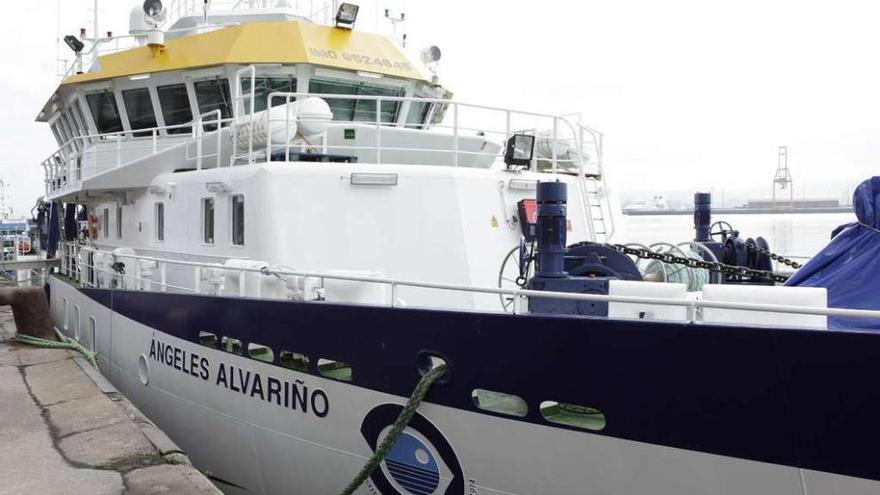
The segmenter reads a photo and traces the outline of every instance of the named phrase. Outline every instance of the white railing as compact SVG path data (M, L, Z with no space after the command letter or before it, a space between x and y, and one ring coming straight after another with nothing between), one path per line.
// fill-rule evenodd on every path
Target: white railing
M330 24L334 21L338 2L333 0L287 0L285 10L290 11L313 22L323 24ZM208 3L208 11L231 11L278 8L279 0L213 0ZM173 0L168 7L168 17L165 26L171 26L182 17L197 15L204 15L204 0Z
M137 290L151 290L156 285L160 292L177 291L196 294L209 292L201 290L203 270L214 270L224 273L230 272L238 276L239 295L244 297L247 291L245 274L254 274L262 277L283 279L290 277L317 279L321 288L327 280L333 280L385 285L390 288L388 306L395 307L399 305L398 288L405 287L463 293L486 294L512 297L513 314L520 314L530 298L547 298L580 301L621 303L683 307L688 308L689 323L700 323L698 309L707 308L775 313L873 319L880 319L880 311L842 308L821 308L790 305L675 299L670 298L588 294L582 294L450 284L399 279L354 276L277 268L269 266L262 268L231 267L221 264L179 260L131 254L118 254L84 246L70 246L75 243L65 243L62 253L61 272L85 286L101 288L116 288L127 279L134 281ZM88 253L99 254L122 260L135 260L154 263L159 273L159 279L140 276L140 263L135 263L135 274L131 275L99 267L82 259L84 253L88 259ZM168 283L167 276L169 266L192 268L192 285L186 286ZM101 273L108 275L110 280L108 287L89 280L86 270L94 274ZM64 259L72 256L78 259Z
M191 138L196 146L196 153L191 156L187 147L187 159L196 159L200 167L204 158L214 158L220 163L220 126L213 123L226 124L232 119L221 119L220 109L203 114L191 123L170 125L142 129L76 136L66 142L41 163L44 170L46 195L50 195L70 189L75 189L80 181L106 171L126 165L179 144L180 141L168 141L173 137ZM216 133L217 153L203 154L202 149L205 137ZM209 125L215 127L215 131L205 132L204 127ZM188 132L172 134L168 131L185 130Z
M98 57L123 51L140 46L137 37L133 35L122 35L89 40L84 40L91 43L89 49L76 55L72 61L64 60L65 68L57 75L63 79L79 73L86 72L94 65Z
M377 165L383 163L382 154L389 151L397 151L446 154L451 156L451 166L458 166L462 155L501 158L504 152L503 146L512 135L519 133L535 134L536 140L534 169L555 173L598 174L601 148L594 146L597 151L594 156L588 156L581 137L582 133L568 118L562 116L432 98L309 93L305 92L273 92L268 97L267 108L282 104L291 104L295 99L312 96L321 98L329 102L336 100L353 100L359 103L368 101L375 109L371 119L349 122L374 127L376 131L376 140L368 145L349 145L333 144L331 148L341 150L370 150L375 152ZM387 146L382 144L382 128L397 128L408 125L397 121L387 122L382 120L383 104L396 104L398 115L406 110L405 103L426 103L445 108L447 119L452 121L426 126L451 138L451 147ZM461 148L461 140L465 137L479 136L502 145L500 152L469 151ZM291 120L289 112L282 118L272 119L270 112L265 112L267 128L282 124L288 129L298 122ZM288 143L273 145L270 140L266 145L266 155L271 156L275 152L283 149L286 155L295 144ZM538 156L538 148L542 146L549 149L549 155ZM469 123L463 121L467 112L478 116ZM298 117L299 123L316 121ZM568 150L564 158L559 152L563 149Z
M315 96L328 100L352 100L368 103L376 108L372 121L332 121L333 126L367 125L376 128L375 140L367 144L333 144L333 150L358 152L369 151L375 154L375 163L382 164L388 152L434 153L450 157L447 164L458 167L464 156L484 157L490 162L503 156L505 142L515 133L524 132L536 135L536 142L550 152L534 159L533 169L555 173L562 172L601 177L601 140L581 126L577 126L564 117L546 114L458 102L450 100L403 97L275 92L267 96L267 109L281 102L290 103L300 97ZM200 141L207 134L198 132L209 113L190 123L78 136L70 139L41 163L45 171L47 194L62 191L84 179L113 168L122 166L163 150L177 142L168 142L169 137L188 137ZM396 104L398 114L407 110L406 104L426 103L445 108L448 122L431 125L419 125L435 135L446 136L449 145L423 146L389 146L382 143L382 128L406 127L405 123L382 121L382 105ZM294 143L272 144L269 139L264 150L253 147L253 133L249 132L249 145L241 151L249 156L248 163L253 163L254 153L264 154L267 161L273 153L283 151L288 158L292 148L306 146ZM463 139L477 136L501 146L500 151L466 150L460 146ZM264 114L267 126L296 126L297 116L288 111L282 119L272 119L267 110ZM236 95L235 106L245 108L236 115L252 112L254 99ZM183 134L169 134L174 129L187 129ZM465 119L469 112L475 114L470 121ZM224 125L236 119L222 119ZM563 148L569 151L563 155L557 152ZM247 72L252 82L254 74ZM309 120L299 118L300 124Z

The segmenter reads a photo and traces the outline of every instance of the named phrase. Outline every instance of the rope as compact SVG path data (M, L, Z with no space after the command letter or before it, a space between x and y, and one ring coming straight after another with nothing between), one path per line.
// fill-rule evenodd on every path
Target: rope
M97 369L96 354L89 350L73 339L64 335L56 328L56 335L60 341L54 341L20 334L16 334L15 340L22 343L39 347L62 349L68 349L76 351L82 355Z
M409 400L393 424L390 430L363 468L342 493L342 495L351 495L371 475L395 444L409 423L416 410L421 404L425 396L434 382L447 372L447 364L441 364L424 374L414 390Z

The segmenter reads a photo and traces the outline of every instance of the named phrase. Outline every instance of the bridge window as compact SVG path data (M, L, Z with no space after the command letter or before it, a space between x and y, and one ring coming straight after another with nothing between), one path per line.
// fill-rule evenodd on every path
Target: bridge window
M130 126L132 130L145 129L149 129L157 127L157 120L148 88L139 88L122 91L122 95ZM132 133L136 137L143 137L152 135L150 131Z
M204 114L219 109L221 113L221 118L226 119L231 116L231 100L229 86L227 79L217 79L199 81L194 83L194 86L200 114ZM204 126L206 131L212 131L216 129L216 124L207 124Z
M255 78L254 100L254 111L258 112L266 109L269 94L276 92L292 93L297 91L297 82L295 77L259 77ZM244 79L242 82L242 93L247 94L250 90L250 79ZM272 106L282 105L286 102L286 98L282 97L275 97L272 102Z
M78 151L80 148L80 143L78 139L73 139L82 134L71 117L70 111L66 111L61 114L61 119L64 125L68 131L69 136L73 140L72 144Z
M102 134L118 132L123 130L120 116L117 106L114 94L108 90L104 92L91 94L86 96L87 101L94 121L96 125L98 133Z
M74 114L76 118L80 123L83 135L90 135L91 133L88 123L86 120L81 107L78 101L75 101L71 104L74 110Z
M236 246L243 246L245 242L244 232L245 234L244 201L244 195L234 195L232 198L232 243Z
M50 125L51 130L55 137L58 143L59 147L63 145L65 141L60 132L59 120Z
M202 198L202 216L203 238L203 244L214 244L214 210L215 200L212 198Z
M105 239L109 238L109 209L104 207L102 214L102 226L103 236Z
M406 119L406 127L411 128L416 128L420 129L424 127L431 106L431 102L411 101L410 104Z
M404 88L395 88L359 83L312 79L309 88L311 93L350 95L381 96L404 96ZM328 103L333 113L333 120L368 122L376 122L376 100L341 99L327 98ZM386 101L381 104L380 119L381 123L394 123L397 118L400 102L396 101Z
M185 84L176 84L157 87L157 92L162 113L166 126L175 126L189 123L193 120L188 93ZM167 134L187 134L191 132L191 128L187 127L176 127L171 129L166 129Z

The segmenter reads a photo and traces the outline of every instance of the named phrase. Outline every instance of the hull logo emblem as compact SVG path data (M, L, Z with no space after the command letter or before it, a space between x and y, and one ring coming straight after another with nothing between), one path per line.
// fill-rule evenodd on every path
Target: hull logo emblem
M370 483L380 493L386 495L464 495L464 478L461 466L451 446L439 429L416 411L406 429L371 476ZM394 422L403 408L399 404L384 404L376 407L367 414L362 423L361 432L369 447L375 451L382 437Z

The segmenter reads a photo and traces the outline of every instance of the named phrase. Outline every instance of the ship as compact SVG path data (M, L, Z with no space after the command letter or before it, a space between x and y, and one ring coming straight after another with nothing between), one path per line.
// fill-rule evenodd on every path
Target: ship
M37 220L49 257L60 259L60 268L46 280L52 316L58 330L95 354L100 373L176 442L225 494L630 494L879 493L880 467L874 455L880 436L874 412L880 408L880 395L868 380L880 372L880 335L855 328L831 328L838 317L872 322L878 309L829 307L828 287L784 286L767 245L710 224L709 198L698 194L695 241L663 253L615 244L615 206L603 163L602 133L569 116L459 102L439 77L440 48L431 46L411 56L398 39L358 29L356 4L324 1L146 1L133 6L128 36L64 37L76 57L36 118L49 126L59 145L42 163L46 199ZM712 275L695 289L671 275L669 266ZM665 263L653 280L635 262Z

